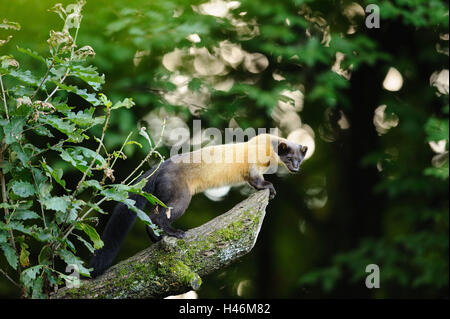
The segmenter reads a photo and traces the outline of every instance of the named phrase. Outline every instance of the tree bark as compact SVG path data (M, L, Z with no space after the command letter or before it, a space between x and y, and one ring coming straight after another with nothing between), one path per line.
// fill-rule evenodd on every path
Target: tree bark
M193 289L197 290L202 282L201 277L223 268L249 252L254 246L265 215L265 209L268 203L269 191L264 190L255 193L237 205L229 211L202 225L186 232L186 238L182 239L164 236L162 240L137 254L111 267L101 276L95 279L82 281L79 288L62 288L52 295L51 298L161 298L186 292Z

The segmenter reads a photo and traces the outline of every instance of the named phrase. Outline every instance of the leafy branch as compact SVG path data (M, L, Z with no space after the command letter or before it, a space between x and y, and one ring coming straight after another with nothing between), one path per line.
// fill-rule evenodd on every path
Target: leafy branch
M80 1L65 8L59 3L51 9L63 19L64 27L59 31L51 30L48 41L50 57L44 57L28 49L17 48L20 52L46 64L45 74L41 77L21 68L19 63L12 55L0 56L0 87L4 110L0 114L0 137L2 141L0 151L0 179L2 198L0 206L5 212L0 218L0 247L10 269L0 269L0 274L22 289L24 296L37 298L44 297L68 278L56 265L55 259L60 259L67 265L76 267L81 275L89 277L89 271L76 253L81 244L91 252L102 247L103 243L94 227L89 224L96 220L88 215L94 211L105 214L100 206L103 202L111 200L121 202L134 211L143 222L158 231L146 213L134 207L134 202L128 198L128 193L136 193L146 198L150 203L164 205L156 197L143 191L147 179L135 184L136 177L131 179L152 156L159 158L159 165L164 159L157 150L161 141L153 145L149 136L142 129L140 133L149 142L150 151L137 167L120 183L114 183L113 168L119 158L126 159L123 152L124 146L133 144L142 147L140 143L130 140L133 132L128 135L119 151L109 152L104 143L109 127L112 113L121 108L130 108L135 105L131 97L114 103L100 91L104 81L104 75L99 74L95 67L85 64L96 54L90 46L78 47L77 40L82 18L81 12L85 1ZM73 189L65 179L67 171L77 171L82 175ZM39 242L40 247L37 256L30 258L29 244L31 240ZM70 165L67 169L57 168L56 162L47 160L44 155L48 158L57 158ZM90 129L102 124L101 137L93 136ZM87 147L85 141L92 138L98 143L94 150ZM72 102L73 94L83 98L86 103L79 105ZM85 88L72 84L72 78L84 83ZM17 31L17 24L6 24ZM92 194L86 199L87 188ZM101 109L104 115L97 115Z

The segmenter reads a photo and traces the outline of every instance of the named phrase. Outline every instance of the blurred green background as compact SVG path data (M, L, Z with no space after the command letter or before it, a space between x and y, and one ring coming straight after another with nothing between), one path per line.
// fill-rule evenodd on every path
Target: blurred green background
M132 110L120 109L112 118L112 128L106 138L106 146L111 149L119 147L129 132L145 125L157 140L163 118L167 116L168 124L161 153L167 156L173 142L168 133L175 127L192 128L192 119L202 119L202 127L278 128L283 136L296 138L315 149L313 155L303 163L300 174L292 175L282 172L267 177L275 186L278 195L270 202L259 238L252 252L230 267L204 278L198 298L448 298L449 239L448 234L448 39L448 3L444 1L400 0L390 1L300 0L184 1L180 0L148 1L90 0L85 4L78 44L91 46L97 54L90 62L105 74L106 83L103 90L113 101L131 96L137 104ZM60 1L66 6L70 1L0 0L0 18L18 22L22 27L9 42L0 48L2 55L10 53L30 69L45 73L43 66L17 51L16 46L47 54L49 30L61 28L61 19L47 10ZM197 195L176 226L186 229L198 226L231 208L252 191L248 186L234 187L228 192ZM150 245L142 223L137 222L123 246L117 260L126 258ZM146 150L127 145L125 152L128 157L115 172L116 178L127 176L145 155ZM368 264L378 264L381 276L379 289L365 288L366 268ZM365 9L370 2L379 6L380 28L368 28L365 23L370 14ZM14 287L0 276L0 297L19 297ZM101 216L98 231L103 229L108 216ZM90 259L89 252L84 250L85 261ZM111 212L113 203L103 208Z

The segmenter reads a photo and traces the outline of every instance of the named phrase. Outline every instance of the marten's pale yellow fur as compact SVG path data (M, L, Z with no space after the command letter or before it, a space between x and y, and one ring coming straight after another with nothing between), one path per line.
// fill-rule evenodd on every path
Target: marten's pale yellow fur
M283 138L268 134L262 134L252 138L247 142L240 143L209 146L193 152L180 155L172 160L183 162L183 179L187 182L191 195L204 191L205 189L240 183L246 181L251 173L262 175L267 172L271 165L278 165L282 163L274 149L273 141L282 141L288 144L290 142Z

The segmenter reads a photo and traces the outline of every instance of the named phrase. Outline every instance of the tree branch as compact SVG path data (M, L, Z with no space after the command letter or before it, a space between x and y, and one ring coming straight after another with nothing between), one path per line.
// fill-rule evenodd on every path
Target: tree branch
M252 195L227 212L199 227L186 231L186 238L180 239L165 236L162 240L128 259L123 261L107 270L103 275L95 279L82 281L79 288L61 288L50 298L161 298L186 292L193 289L198 289L201 284L201 277L223 268L246 254L253 248L260 230L265 214L265 209L268 203L269 191L263 190Z

